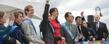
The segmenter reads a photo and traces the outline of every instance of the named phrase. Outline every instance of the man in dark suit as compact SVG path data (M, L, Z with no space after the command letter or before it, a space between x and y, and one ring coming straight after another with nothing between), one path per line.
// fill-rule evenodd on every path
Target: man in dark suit
M98 15L96 15L95 18L95 27L96 31L95 29L96 33L96 40L106 40L106 39L108 35L108 31L107 27L105 23L98 21L100 20L100 16Z
M44 13L43 16L43 20L41 22L40 27L40 31L41 31L43 36L43 40L44 40L46 44L54 44L53 29L50 23L49 22L49 17L50 17L48 12L49 10L49 5L50 7L48 0L46 2Z

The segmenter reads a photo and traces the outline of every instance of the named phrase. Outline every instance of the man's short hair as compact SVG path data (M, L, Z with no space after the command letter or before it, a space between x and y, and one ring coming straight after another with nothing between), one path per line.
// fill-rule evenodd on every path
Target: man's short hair
M18 18L19 14L22 14L22 17L24 15L23 12L17 11L19 12L14 12L14 17L17 18Z
M27 15L26 11L29 11L29 8L33 8L33 6L31 5L27 5L24 10L25 15Z
M77 16L75 19L76 22L78 18L81 18L81 16Z
M65 19L70 15L73 13L70 12L66 12L64 18L65 16ZM72 16L74 18L73 14Z

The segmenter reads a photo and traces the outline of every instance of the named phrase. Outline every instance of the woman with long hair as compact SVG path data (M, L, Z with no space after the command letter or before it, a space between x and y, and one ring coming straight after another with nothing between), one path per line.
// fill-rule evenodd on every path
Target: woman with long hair
M53 36L54 34L54 40L55 44L64 44L64 41L62 40L65 40L63 36L62 38L61 27L61 26L58 20L57 20L59 13L57 8L51 8L49 12L51 17L50 18L50 23L53 27L54 31Z

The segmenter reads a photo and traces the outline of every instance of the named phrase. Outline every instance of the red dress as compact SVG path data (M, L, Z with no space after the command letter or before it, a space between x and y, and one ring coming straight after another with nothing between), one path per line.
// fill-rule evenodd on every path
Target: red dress
M51 19L50 22L54 29L54 34L53 32L54 36L55 37L61 37L61 35L60 31L61 27L59 23L54 19Z

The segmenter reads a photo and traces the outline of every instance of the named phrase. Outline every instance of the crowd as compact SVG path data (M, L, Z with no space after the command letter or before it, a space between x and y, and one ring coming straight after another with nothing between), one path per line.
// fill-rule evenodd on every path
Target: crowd
M32 16L33 18L34 10L32 5L28 5L24 8L24 12L18 11L13 13L9 19L9 23L7 27L3 25L6 23L5 13L2 11L0 11L0 44L76 44L77 42L90 41L96 41L94 40L100 41L98 40L102 41L105 41L107 38L108 34L108 30L106 24L100 21L100 18L101 16L97 14L98 15L92 16L94 15L90 15L86 18L88 18L86 23L86 19L84 17L84 12L81 12L81 16L76 16L75 18L71 12L65 12L64 19L65 17L66 22L61 24L60 23L58 20L59 13L58 9L54 7L55 8L50 8L50 11L49 8L50 6L49 1L46 1L44 12L42 18L43 18L41 22L40 23L39 27L40 29L40 34L41 32L43 37L39 36L36 30L38 30L35 27L35 25L33 25L33 21L31 20ZM75 19L76 24L72 23L74 22Z

